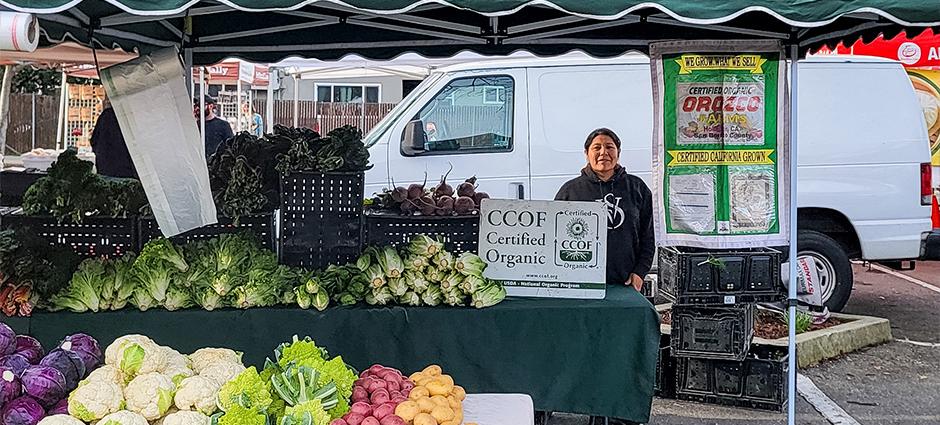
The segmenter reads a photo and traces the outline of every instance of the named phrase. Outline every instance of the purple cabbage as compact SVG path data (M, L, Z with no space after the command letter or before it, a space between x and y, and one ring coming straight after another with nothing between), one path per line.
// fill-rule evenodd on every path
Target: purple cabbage
M39 341L32 337L25 335L17 335L15 338L15 354L18 354L24 357L32 364L37 364L42 358L44 354L44 351Z
M43 365L34 365L26 369L21 377L21 382L25 393L34 398L44 407L50 407L54 405L68 394L66 379L62 372L55 368ZM1 425L10 425L5 423Z
M58 415L60 414L65 415L69 415L68 410L68 399L64 398L54 405L52 408L47 411L47 416Z
M15 353L0 357L0 367L3 367L11 369L17 377L21 376L25 369L32 365L30 363L26 358L21 355Z
M79 355L83 361L85 368L85 374L89 373L101 364L102 353L98 343L94 338L86 334L80 333L68 336L59 344L59 348L64 350L73 352Z
M15 349L15 332L9 326L2 322L0 322L0 355L5 355L13 353Z
M22 389L20 381L18 377L14 372L14 371L8 368L0 367L0 406L5 406L7 403L21 395Z
M5 425L35 425L45 416L45 412L42 406L35 400L28 396L22 396L13 400L6 404L0 413L0 424Z
M82 358L77 354L73 352L60 349L56 349L51 351L40 361L40 365L54 368L61 372L65 378L66 382L66 389L70 391L76 388L79 382L85 375L85 367Z

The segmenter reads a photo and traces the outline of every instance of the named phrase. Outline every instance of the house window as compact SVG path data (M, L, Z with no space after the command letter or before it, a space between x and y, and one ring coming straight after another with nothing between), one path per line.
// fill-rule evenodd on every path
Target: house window
M380 96L380 87L377 85L372 85L328 84L318 84L315 85L316 90L316 101L321 102L348 103L378 103L381 101Z
M483 99L482 103L486 105L502 105L505 101L505 87L499 86L488 86L483 88Z

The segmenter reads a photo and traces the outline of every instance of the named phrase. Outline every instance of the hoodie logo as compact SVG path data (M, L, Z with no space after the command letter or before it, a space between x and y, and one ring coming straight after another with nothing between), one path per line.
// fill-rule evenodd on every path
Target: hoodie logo
M625 218L625 214L623 209L618 206L622 198L623 197L614 197L613 193L608 193L602 200L607 207L608 211L608 229L618 229L624 222Z

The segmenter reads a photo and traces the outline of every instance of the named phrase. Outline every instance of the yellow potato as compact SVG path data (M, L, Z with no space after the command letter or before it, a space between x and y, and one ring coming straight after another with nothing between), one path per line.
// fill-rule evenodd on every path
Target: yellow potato
M430 397L429 391L424 387L417 386L413 388L409 394L409 398L413 400L417 400L423 398Z
M452 396L448 396L447 398L449 406L453 409L457 409L462 407L462 405L461 401L457 399Z
M445 381L439 379L435 379L430 381L425 385L431 395L439 395L443 396L450 395L453 389L454 385Z
M425 375L423 372L416 372L412 374L407 378L413 382L416 382L416 380Z
M430 414L426 413L420 413L414 418L413 425L438 425L438 423Z
M435 378L435 377L427 375L422 375L422 376L418 378L415 382L416 386L425 386L431 382L434 382Z
M399 416L404 420L410 422L414 419L417 414L421 413L419 408L418 403L413 400L409 400L401 403L396 407L395 411L395 415Z
M469 422L465 424L463 425L478 425L477 423L473 422Z
M426 413L430 413L436 406L437 408L437 404L429 398L426 397L416 400L418 406L421 412Z
M437 379L442 382L445 382L452 386L454 385L454 381L452 377L450 375L442 374Z
M434 376L438 376L442 374L442 370L440 366L436 365L428 365L422 372L426 374Z
M448 407L442 405L438 405L430 412L431 416L440 423L451 420L455 417L455 412Z
M453 421L455 421L458 425L462 423L463 421L463 412L461 411L455 411L454 413L454 417Z
M466 392L464 388L460 386L456 385L453 388L452 393L458 400L462 401L464 400L466 396Z
M438 395L432 395L429 399L437 405L444 406L449 406L448 400L444 396Z

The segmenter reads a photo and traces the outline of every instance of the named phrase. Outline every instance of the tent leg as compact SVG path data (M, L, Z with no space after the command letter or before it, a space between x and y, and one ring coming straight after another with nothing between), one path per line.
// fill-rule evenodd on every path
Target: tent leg
M10 101L12 89L12 79L15 67L12 65L5 65L2 81L0 84L0 158L5 153L6 135L9 119Z
M201 66L199 70L200 90L199 96L200 112L200 117L199 117L202 146L205 152L206 141L205 120L205 110L206 106L205 101L206 90L205 81L205 68ZM215 152L206 152L207 156Z
M788 354L788 425L795 425L797 384L796 322L796 310L797 288L795 281L797 274L797 265L796 261L798 249L797 245L798 167L798 95L798 66L799 52L798 45L793 44L790 48L790 130L790 150L790 193L789 218L790 222L789 233L789 270L790 282L788 290L789 305L788 310Z
M299 76L295 75L293 76L294 82L294 88L293 111L293 127L297 128L299 125Z
M186 85L189 89L191 98L195 95L192 70L193 64L193 57L191 48L184 48L183 51L184 71L186 72L185 76L186 80Z
M65 72L63 70L60 91L60 97L59 114L57 123L56 142L56 150L60 150L64 148L67 141L65 134L67 130L68 95L67 77Z
M274 76L277 71L276 68L269 68L269 76L265 108L266 122L266 133L273 133L274 121L274 101L273 97L274 95L273 84Z

